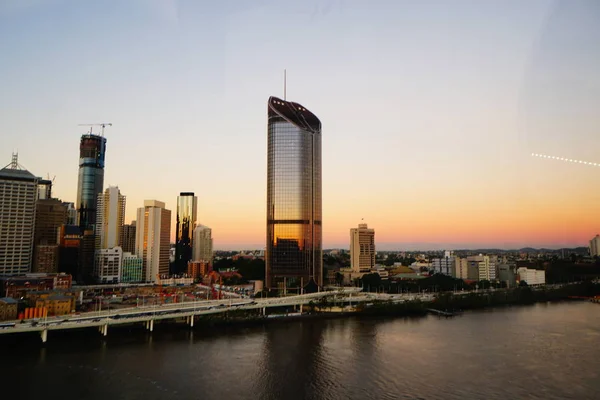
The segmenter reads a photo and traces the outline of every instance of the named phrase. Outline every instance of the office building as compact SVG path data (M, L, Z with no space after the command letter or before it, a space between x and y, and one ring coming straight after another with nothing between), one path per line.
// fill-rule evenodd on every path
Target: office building
M143 259L143 280L149 282L156 282L159 276L167 276L169 273L169 259L170 245L171 211L166 209L164 202L153 200L145 200L143 209L138 207L136 223L136 254Z
M76 280L81 279L82 273L80 262L80 253L82 238L81 230L78 225L62 225L59 229L58 237L59 241L59 246L58 271L69 274Z
M511 263L503 263L498 264L498 278L500 282L505 282L509 288L515 287L516 283L515 269L515 265Z
M212 265L207 261L192 261L188 262L187 272L187 276L193 278L194 280L201 279L207 275L212 271Z
M143 259L134 254L130 252L124 252L122 259L122 268L121 283L138 283L143 281L142 271L143 267Z
M194 229L193 236L193 252L192 257L193 261L204 261L212 266L213 262L213 245L212 232L211 228L203 225L199 225Z
M536 285L541 285L545 284L545 271L543 270L530 269L525 267L521 267L517 269L518 280L526 282L529 286Z
M494 256L482 255L481 254L477 256L471 256L467 257L468 261L477 263L478 273L478 280L496 281L497 277L497 272L496 267L497 257Z
M351 269L353 274L359 274L368 273L375 268L375 259L376 255L375 250L375 243L374 238L375 234L374 229L369 229L367 224L359 224L357 228L350 228L350 253Z
M38 192L38 178L18 164L18 154L13 154L11 163L0 170L0 275L18 275L30 272L32 264L36 207Z
M103 193L98 196L97 205L97 214L95 230L96 240L96 249L109 249L119 246L121 237L122 228L124 223L126 203L126 197L122 195L118 187L114 186L110 186Z
M106 138L89 133L81 136L80 145L79 170L76 207L78 211L78 225L84 230L92 228L96 224L97 201L98 196L102 193L104 180L104 169L106 145Z
M67 207L58 199L46 198L44 199L38 199L36 203L36 211L34 235L33 272L42 272L47 273L58 272L58 237L59 229L65 222L67 218ZM45 191L51 193L47 185Z
M130 224L126 224L122 226L121 233L120 246L123 250L124 253L135 253L135 246L136 226L136 222L134 219Z
M94 276L97 283L119 283L121 276L122 259L123 255L122 249L118 247L107 249L97 249L95 253Z
M193 232L196 225L197 215L197 198L193 192L181 192L177 199L175 258L173 265L173 269L172 273L177 274L185 273L187 268L187 264L192 258L192 254Z
M590 242L589 251L590 249L590 253L591 257L600 256L600 235L596 235Z
M455 261L454 265L455 271L455 277L464 280L469 279L468 274L468 262L466 258L461 258L457 256L455 256Z
M432 259L431 263L430 270L432 274L442 274L450 276L455 276L456 260L454 256L446 255L445 257Z
M267 201L266 268L266 284L268 288L298 288L312 284L306 289L313 290L323 285L322 242L321 135L321 122L315 115L300 104L270 97L268 101Z

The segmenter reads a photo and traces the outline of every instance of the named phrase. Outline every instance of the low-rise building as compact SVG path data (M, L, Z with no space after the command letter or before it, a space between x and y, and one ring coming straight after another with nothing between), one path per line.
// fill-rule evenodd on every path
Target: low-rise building
M0 321L14 320L17 319L18 307L18 302L14 299L9 297L0 298Z
M375 265L375 269L374 267L370 272L373 273L377 273L383 281L384 280L388 280L389 278L389 273L385 268L384 266L380 265Z
M24 297L26 292L31 291L39 291L59 289L70 289L72 284L72 277L70 274L60 273L56 274L34 273L19 276L7 277L0 277L0 296L15 298L19 298Z
M71 296L67 296L56 294L45 297L41 297L36 300L35 307L38 308L42 308L47 310L47 315L50 316L64 315L69 314L75 311L75 298Z
M447 256L443 258L436 258L432 260L430 270L431 274L435 274L437 273L446 275L451 276L455 276L455 265L456 259L452 256Z
M200 261L189 261L187 268L187 275L194 279L201 279L205 276L212 271L212 267L209 261L202 260Z
M134 283L143 281L143 259L134 254L129 252L125 252L122 257L121 280L122 283Z
M531 269L523 267L517 268L517 273L519 281L525 281L529 286L536 285L541 285L545 284L545 271L543 270Z

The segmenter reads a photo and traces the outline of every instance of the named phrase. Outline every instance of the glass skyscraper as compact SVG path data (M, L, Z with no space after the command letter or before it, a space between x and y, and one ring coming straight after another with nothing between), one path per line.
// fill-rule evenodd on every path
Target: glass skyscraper
M103 192L104 171L106 144L106 137L95 135L90 133L82 135L80 143L79 173L78 178L77 200L76 207L78 211L78 224L82 230L92 229L96 223L97 203L97 197Z
M266 285L270 288L296 288L307 286L312 280L317 286L322 286L322 240L321 149L321 122L316 116L300 104L270 97L268 101L268 151L267 186L267 235L266 258Z
M176 231L176 247L175 260L172 273L177 274L181 274L187 272L187 263L192 260L192 251L193 231L196 226L197 210L197 198L193 192L181 192L177 200Z

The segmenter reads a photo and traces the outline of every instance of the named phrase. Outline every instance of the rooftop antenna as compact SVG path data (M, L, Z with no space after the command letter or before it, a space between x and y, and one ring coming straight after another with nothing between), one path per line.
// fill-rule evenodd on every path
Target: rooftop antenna
M286 85L287 81L286 76L286 69L284 69L284 101L286 101Z

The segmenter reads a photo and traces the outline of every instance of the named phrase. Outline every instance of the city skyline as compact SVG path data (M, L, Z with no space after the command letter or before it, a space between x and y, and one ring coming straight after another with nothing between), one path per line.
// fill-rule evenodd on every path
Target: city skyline
M76 138L85 133L76 126L85 121L110 121L115 124L105 135L107 143L104 186L117 185L129 196L125 222L129 223L145 199L156 198L166 202L166 209L175 210L177 193L183 190L211 193L198 199L204 223L213 229L215 249L264 248L265 207L264 97L282 91L282 69L288 68L288 97L309 106L326 122L327 132L323 139L323 248L348 248L347 231L363 218L377 231L377 250L407 249L558 247L585 246L598 231L600 195L592 189L597 172L593 167L544 160L531 156L531 152L599 162L592 106L598 99L597 72L599 27L589 17L598 14L595 2L557 3L542 1L475 4L457 1L450 5L382 4L374 8L350 2L310 3L292 6L265 1L258 5L247 5L234 12L224 6L199 7L189 3L172 2L168 5L115 4L114 10L93 14L98 6L53 2L18 8L0 6L0 36L18 38L12 43L2 43L9 62L0 67L12 96L0 100L7 117L0 119L4 149L19 149L20 162L36 176L57 175L52 194L61 200L76 203ZM180 141L200 152L211 171L195 179L174 177L162 166L172 164L193 172L197 159L180 160ZM73 38L80 16L94 22L114 24L113 32L87 31ZM121 62L86 56L93 47L112 52ZM60 44L51 55L33 40L39 36ZM275 61L262 43L267 40L284 45ZM214 56L212 62L204 62L189 50L197 45ZM39 23L50 12L64 28L55 32L55 23ZM228 120L230 102L239 103L235 119ZM196 17L210 22L204 29L192 25ZM213 30L215 41L205 39L205 29ZM283 18L293 29L281 30ZM308 63L299 54L314 54ZM41 58L48 61L43 67L33 60ZM361 190L354 190L354 181L361 181ZM140 18L129 25L132 14ZM174 240L175 219L170 226ZM269 29L280 31L275 38Z

